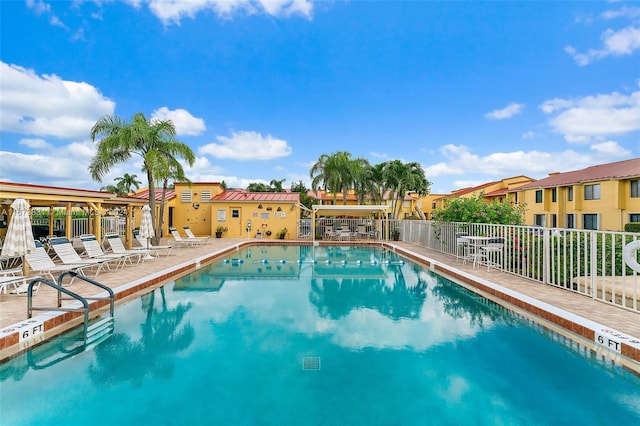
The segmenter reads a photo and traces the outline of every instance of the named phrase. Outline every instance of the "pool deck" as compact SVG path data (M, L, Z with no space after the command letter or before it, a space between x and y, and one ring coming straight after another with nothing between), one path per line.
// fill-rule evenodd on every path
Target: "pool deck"
M465 264L453 257L417 245L401 242L388 242L387 246L427 264L432 268L498 302L522 312L541 316L557 326L579 335L588 343L601 334L606 338L608 332L613 336L609 348L622 342L621 360L616 358L616 353L600 348L597 352L605 351L610 357L640 372L640 314L600 302L582 295L484 267L474 267L469 263ZM116 271L101 272L95 279L118 292L117 303L132 299L143 292L145 288L151 288L190 272L219 255L234 250L247 243L248 239L212 238L208 244L192 248L175 248L170 256L164 256ZM0 360L6 359L70 326L81 322L78 314L34 312L34 319L44 324L46 331L33 339L20 342L16 331L25 325L27 318L27 298L21 295L9 294L0 294ZM34 306L56 306L57 291L43 284L34 299ZM85 297L100 293L99 289L81 281L75 281L67 288ZM253 240L250 242L279 244L279 240Z

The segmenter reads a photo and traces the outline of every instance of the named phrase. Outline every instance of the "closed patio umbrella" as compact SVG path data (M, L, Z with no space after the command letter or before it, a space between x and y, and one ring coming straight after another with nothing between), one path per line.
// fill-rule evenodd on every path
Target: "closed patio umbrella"
M13 212L8 227L6 236L2 248L1 254L4 256L18 256L23 257L35 249L35 245L32 228L29 215L29 210L30 206L24 198L16 198L11 205ZM22 260L24 276L28 275L27 263Z
M147 240L147 250L149 250L150 243L150 239L155 236L155 232L153 226L152 219L149 206L145 205L142 209L143 211L139 231L139 236ZM151 258L147 251L147 258Z

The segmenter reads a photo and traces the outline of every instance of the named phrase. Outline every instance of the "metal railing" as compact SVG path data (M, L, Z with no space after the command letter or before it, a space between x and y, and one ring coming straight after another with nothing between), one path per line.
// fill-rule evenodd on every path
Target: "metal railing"
M114 216L101 217L101 225L103 234L109 234L116 233L122 236L126 234L126 225L124 217ZM91 233L89 227L89 218L73 218L71 221L71 238L77 237L81 235ZM66 236L65 227L65 218L54 218L54 231L48 233L53 236L56 231ZM35 226L49 226L49 218L34 218L31 223Z
M442 223L431 221L402 220L390 222L390 229L399 228L401 240L426 247L453 256L460 257L458 238L461 234L502 238L504 244L498 261L491 265L496 269L541 283L558 287L589 296L594 299L640 313L640 274L624 261L624 247L640 240L640 234L636 233L503 225L463 223ZM640 251L634 251L636 264Z

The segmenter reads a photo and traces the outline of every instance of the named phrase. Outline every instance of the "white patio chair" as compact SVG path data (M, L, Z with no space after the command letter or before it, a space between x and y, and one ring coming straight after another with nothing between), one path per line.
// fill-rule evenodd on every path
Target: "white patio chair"
M503 256L504 252L504 238L492 238L487 241L487 244L480 247L480 260L487 265L487 271L491 267L500 268L502 265Z
M78 264L74 265L66 264L56 264L51 258L40 241L35 241L36 248L29 253L25 255L25 260L28 264L32 272L50 277L52 282L56 283L56 278L53 273L61 273L69 271L74 271L85 276L84 269L94 268L94 265Z
M171 233L174 240L178 246L185 247L195 247L200 245L204 243L203 240L197 239L185 238L181 236L176 228L170 227L169 229Z
M81 258L69 240L65 237L54 237L49 239L50 246L55 252L58 258L63 264L72 265L82 265L95 268L95 276L99 275L103 267L109 268L109 266L104 259Z
M81 245L83 245L85 252L90 258L104 260L109 264L115 264L115 269L123 268L127 260L132 263L130 259L133 255L116 253L105 253L96 238L94 234L84 234L80 236Z
M164 252L166 256L169 256L174 246L172 245L154 245L147 241L147 239L143 238L138 234L134 235L141 249L148 249L152 255L160 256L160 252Z
M188 239L198 240L202 240L204 242L202 243L207 243L211 241L211 237L198 237L194 235L189 226L183 226L183 229Z
M128 250L124 245L119 234L108 234L104 236L104 241L108 243L110 248L113 253L129 256L129 260L133 265L135 259L135 264L138 264L143 261L148 257L148 252L146 248L142 247L138 247Z

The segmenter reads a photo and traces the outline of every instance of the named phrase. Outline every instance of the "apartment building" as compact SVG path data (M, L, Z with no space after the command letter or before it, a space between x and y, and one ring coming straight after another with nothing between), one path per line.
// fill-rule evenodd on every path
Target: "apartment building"
M552 173L547 177L509 191L518 202L526 204L525 224L553 227L619 231L624 229L625 224L631 222L640 222L640 158L627 160L588 167L584 169L560 173Z

